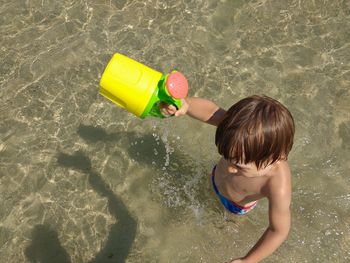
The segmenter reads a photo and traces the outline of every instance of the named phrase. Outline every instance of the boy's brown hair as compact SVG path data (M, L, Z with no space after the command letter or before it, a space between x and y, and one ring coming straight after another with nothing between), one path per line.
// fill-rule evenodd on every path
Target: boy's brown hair
M226 112L225 116L218 126L216 132L215 139L215 143L218 148L218 152L226 159L238 163L246 163L254 162L258 169L262 167L282 159L287 159L289 153L292 147L295 129L293 117L287 108L277 101L267 96L257 96L255 95L241 100L236 103Z

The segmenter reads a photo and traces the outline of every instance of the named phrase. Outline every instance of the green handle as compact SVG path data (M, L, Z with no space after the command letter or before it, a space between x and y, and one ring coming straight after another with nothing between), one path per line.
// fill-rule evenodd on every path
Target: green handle
M182 103L180 99L176 99L171 96L168 92L165 85L165 81L167 77L169 74L164 75L164 73L158 83L158 87L155 90L146 108L140 118L144 118L148 116L152 116L162 118L166 118L171 116L165 116L160 112L159 103L163 102L170 105L174 105L177 109L181 109Z

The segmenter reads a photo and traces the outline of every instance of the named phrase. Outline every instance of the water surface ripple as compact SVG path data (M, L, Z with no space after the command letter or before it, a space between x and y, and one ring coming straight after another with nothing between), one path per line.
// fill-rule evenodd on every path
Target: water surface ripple
M244 217L229 217L222 209L211 189L207 176L218 157L214 143L215 129L187 118L153 119L139 120L98 95L99 78L112 53L120 52L165 73L176 67L188 76L191 95L209 98L227 108L241 98L254 94L264 94L276 98L289 107L295 118L297 129L294 148L290 157L293 179L293 225L288 240L266 262L350 262L350 165L348 161L350 150L350 2L346 0L321 1L317 0L231 0L147 0L64 0L14 0L2 2L0 12L0 196L0 262L224 262L230 258L242 256L260 236L267 224L267 202L261 202L255 211Z

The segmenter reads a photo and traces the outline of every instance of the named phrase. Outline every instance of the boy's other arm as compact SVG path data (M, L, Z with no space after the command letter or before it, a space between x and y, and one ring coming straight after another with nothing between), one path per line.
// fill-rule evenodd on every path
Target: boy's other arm
M291 191L290 186L286 187L287 186L279 188L277 191L272 192L269 197L269 225L265 232L255 245L241 261L249 263L252 262L258 262L273 253L284 241L288 235L291 223L290 203L291 201Z
M186 114L193 118L212 125L217 126L223 118L226 112L226 111L218 106L213 102L209 100L196 97L189 97L182 101L182 106L178 111L173 105L161 104L161 111L165 116L170 115L180 116Z

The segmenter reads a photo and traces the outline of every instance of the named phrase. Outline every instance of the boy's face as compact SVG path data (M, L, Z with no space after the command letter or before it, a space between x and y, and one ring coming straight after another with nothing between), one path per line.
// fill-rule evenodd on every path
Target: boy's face
M249 163L245 164L241 163L234 163L230 161L226 161L228 162L229 173L233 173L247 177L259 177L266 176L271 169L274 165L275 164L270 164L266 166L264 166L258 169L255 163Z

